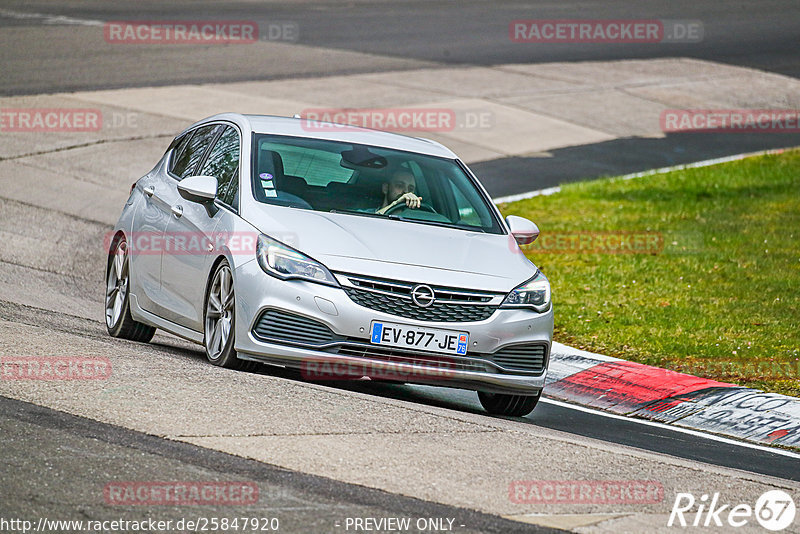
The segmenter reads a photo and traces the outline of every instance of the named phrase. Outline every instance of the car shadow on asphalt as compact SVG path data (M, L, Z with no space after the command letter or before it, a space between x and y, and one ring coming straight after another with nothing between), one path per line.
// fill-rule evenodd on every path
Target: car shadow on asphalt
M342 390L355 392L377 397L410 402L468 413L484 415L491 418L480 406L475 392L450 388L416 385L369 379L337 380L312 380L305 378L300 370L262 363L252 370L247 372ZM201 346L170 336L155 340L146 346L157 347L160 352L180 357L187 357L207 365L212 365L206 361L205 354ZM523 418L515 417L501 417L505 419L530 422L533 414Z

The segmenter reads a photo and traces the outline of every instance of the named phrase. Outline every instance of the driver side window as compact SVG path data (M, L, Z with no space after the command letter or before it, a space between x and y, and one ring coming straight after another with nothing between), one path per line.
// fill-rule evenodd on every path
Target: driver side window
M238 201L239 177L238 175L240 150L240 142L237 130L231 126L226 126L212 149L210 154L199 174L217 178L218 188L217 198L227 205L237 209Z

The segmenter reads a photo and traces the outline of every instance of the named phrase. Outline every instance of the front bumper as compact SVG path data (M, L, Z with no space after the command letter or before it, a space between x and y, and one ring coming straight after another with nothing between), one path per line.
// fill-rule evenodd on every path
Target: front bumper
M265 274L255 260L237 267L234 278L237 300L236 349L241 358L282 365L300 369L310 378L329 376L330 380L348 373L407 382L499 393L534 395L540 392L545 382L553 325L552 307L544 314L525 309L499 309L486 320L471 322L439 322L415 320L388 314L356 304L342 289L298 280L282 281ZM470 332L469 345L466 357L400 349L381 350L370 344L370 324L376 320L417 326ZM287 342L278 342L261 339L253 334L254 325L264 310L278 310L311 319L327 326L336 336L338 340L313 346ZM546 354L543 369L537 373L509 370L494 364L488 356L511 345L545 344ZM338 347L347 345L347 353L338 353Z

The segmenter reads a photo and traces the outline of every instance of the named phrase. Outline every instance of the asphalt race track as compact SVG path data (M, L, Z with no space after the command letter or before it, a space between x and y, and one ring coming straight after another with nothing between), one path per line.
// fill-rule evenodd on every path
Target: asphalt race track
M197 109L172 86L218 84L204 89L228 97L225 84L254 81L299 84L326 92L327 78L427 71L447 76L479 65L509 74L502 65L601 62L632 59L654 61L668 70L670 58L691 58L696 69L746 67L771 83L769 106L798 108L800 95L790 93L800 73L800 3L788 1L743 2L735 6L694 2L442 2L70 2L4 1L0 5L0 107L76 106L64 93L81 90L78 100L137 113L137 124L91 137L42 133L0 134L0 356L83 356L109 358L113 373L107 381L0 381L0 531L16 532L1 522L12 518L162 520L234 516L279 518L281 532L355 532L352 519L402 517L430 520L421 531L490 532L546 532L554 528L583 532L673 532L666 523L677 493L720 494L725 503L754 503L765 491L777 489L800 495L800 455L616 417L544 400L528 418L491 418L483 412L473 392L370 382L308 382L290 371L264 366L253 372L236 372L209 366L200 347L161 332L147 346L110 338L103 323L104 234L110 229L133 181L146 172ZM800 145L798 133L637 136L622 131L601 137L583 126L574 130L590 141L506 157L476 149L470 165L497 196L536 188L516 177L538 173L537 187L768 148ZM618 44L525 46L508 42L508 21L527 18L565 18L701 20L705 31L703 42L644 46ZM297 25L298 38L259 44L258 55L225 46L111 46L97 41L98 27L108 20L255 20L263 29L278 20ZM259 501L245 505L126 505L110 502L103 488L132 481L245 481L258 487ZM510 488L523 481L646 481L658 483L664 493L652 503L520 503ZM151 94L170 95L187 108L165 113ZM754 521L737 531L763 532Z
M633 3L617 0L599 2L549 1L536 3L460 1L455 9L451 2L404 1L296 2L225 2L211 1L139 2L124 4L69 0L61 2L11 0L2 3L8 12L62 16L84 21L205 19L252 20L261 25L286 21L298 24L297 43L303 45L272 56L243 57L232 50L204 55L201 63L193 47L166 49L89 47L79 26L56 32L39 18L0 17L3 33L3 61L14 64L14 70L5 70L0 89L3 94L26 94L56 91L248 80L370 72L422 65L481 65L669 57L691 57L756 68L795 77L800 76L800 59L795 51L800 43L800 5L790 0L747 1L722 10L718 4L683 0L665 3L654 0ZM681 43L652 47L638 47L619 43L595 44L551 44L540 47L525 47L508 41L508 24L511 20L539 18L702 20L705 39L697 45ZM354 52L347 58L337 57L336 63L313 60L318 49Z
M73 516L78 502L86 516L92 516L99 506L91 501L95 489L91 483L97 471L108 470L120 475L140 476L145 469L153 476L163 476L166 472L180 481L201 475L216 480L244 478L258 482L261 496L266 505L248 507L237 515L271 519L279 516L284 529L291 531L322 532L332 530L345 523L347 517L392 517L415 516L452 518L461 532L485 532L508 533L530 531L530 526L495 516L390 494L360 486L346 484L325 478L291 472L262 463L170 441L81 418L29 404L0 397L2 412L0 423L8 449L3 460L15 466L14 473L4 477L7 486L16 489L3 494L4 512L12 510L19 515L40 515L42 503L29 496L53 492L48 486L54 478L61 478L59 494L64 497L47 503L50 519ZM132 521L145 519L146 514L130 507L118 514L120 518ZM185 515L176 509L158 515L159 521L178 521ZM205 515L223 517L230 513L223 505L204 509ZM85 468L88 476L74 477L75 467ZM39 442L45 445L31 450L30 445ZM536 529L544 533L550 529Z

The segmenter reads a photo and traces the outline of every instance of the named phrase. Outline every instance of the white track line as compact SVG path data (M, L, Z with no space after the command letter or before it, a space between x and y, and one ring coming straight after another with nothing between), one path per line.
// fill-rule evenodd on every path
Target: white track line
M71 25L94 26L103 26L103 21L88 19L80 19L58 15L38 13L32 13L22 12L6 9L0 9L0 17L10 18L18 20L36 20L46 25Z
M626 180L692 168L700 168L762 155L777 154L784 152L787 149L770 149L760 151L729 156L667 167L623 175L618 177L612 177L616 180ZM513 202L537 196L546 196L560 192L561 188L560 186L553 187L501 197L494 198L493 202L497 204Z
M659 422L614 414L578 405L543 397L539 401L546 403L587 413L594 415L660 428L733 445L748 448L779 455L785 456L796 459L800 459L800 454L775 447L771 447L727 438L713 434L677 426L670 425Z
M513 202L537 196L548 196L561 191L561 186L556 186L554 187L523 193L502 197L494 198L493 201L496 204Z

